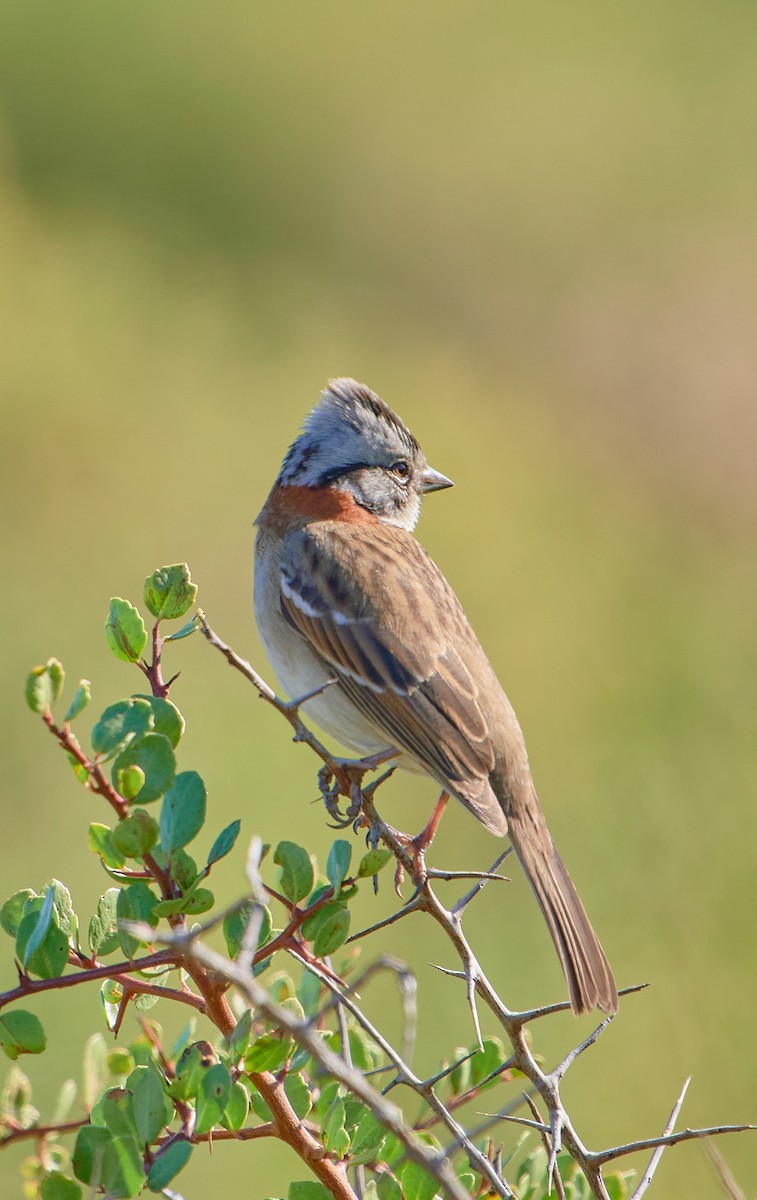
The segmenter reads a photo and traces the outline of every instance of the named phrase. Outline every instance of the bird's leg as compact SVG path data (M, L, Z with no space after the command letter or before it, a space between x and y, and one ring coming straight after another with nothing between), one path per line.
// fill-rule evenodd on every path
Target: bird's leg
M418 888L422 888L427 876L425 861L425 854L435 836L449 798L449 793L443 790L424 829L415 838L401 837L407 848L411 851L413 868L413 880ZM404 874L403 866L399 862L395 875L395 889L398 893Z

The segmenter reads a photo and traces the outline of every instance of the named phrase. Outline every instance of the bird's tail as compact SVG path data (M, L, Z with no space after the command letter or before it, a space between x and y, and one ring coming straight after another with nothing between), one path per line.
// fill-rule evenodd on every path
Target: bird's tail
M572 1008L576 1015L598 1008L607 1013L615 1013L618 1008L617 987L608 961L571 879L553 843L534 792L525 806L508 811L508 831L512 844L539 903L558 953L568 985Z

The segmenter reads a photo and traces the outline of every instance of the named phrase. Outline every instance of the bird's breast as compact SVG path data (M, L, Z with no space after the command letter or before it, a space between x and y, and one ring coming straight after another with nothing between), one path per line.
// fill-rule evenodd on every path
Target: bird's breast
M297 699L321 687L334 675L301 634L294 629L282 614L280 600L281 542L260 532L256 548L254 599L256 621L264 648L280 684L291 699ZM368 721L336 683L303 705L303 715L360 757L375 754L387 748L387 737Z

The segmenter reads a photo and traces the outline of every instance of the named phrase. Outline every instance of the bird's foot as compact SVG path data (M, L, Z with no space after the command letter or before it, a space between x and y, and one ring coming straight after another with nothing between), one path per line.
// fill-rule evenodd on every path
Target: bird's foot
M335 828L345 828L356 821L360 815L362 807L362 782L365 775L395 757L398 751L391 747L376 754L360 759L335 758L321 768L318 774L319 786L324 803L329 814L333 818ZM347 809L342 813L339 804L339 797L345 797L350 801Z

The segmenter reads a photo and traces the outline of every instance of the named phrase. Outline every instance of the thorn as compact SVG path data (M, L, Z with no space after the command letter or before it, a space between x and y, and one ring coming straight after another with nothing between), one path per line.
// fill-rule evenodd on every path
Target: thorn
M561 1109L557 1109L550 1114L550 1139L551 1143L548 1156L547 1173L548 1194L551 1194L554 1179L557 1168L557 1159L562 1143L561 1135L563 1122Z
M495 874L498 868L511 851L511 846L501 854L496 860L488 872L482 874L472 888L465 895L460 898L451 911L453 918L459 917L467 906L483 889L490 878L502 878Z
M550 1175L548 1170L548 1190L551 1194L552 1183L555 1182L555 1189L558 1196L558 1200L565 1200L565 1192L559 1171L555 1171L554 1175ZM524 1091L522 1095L534 1119L541 1126L543 1126L541 1115L531 1095ZM543 1130L540 1134L542 1142L551 1161L551 1154L550 1143L546 1133Z
M390 925L401 919L417 909L417 903L408 903L395 913L352 935L346 940L345 946L382 928Z
M473 969L466 962L466 994L468 1003L470 1008L478 1045L482 1052L484 1049L476 1003L475 993L476 985L476 979Z
M397 769L396 765L389 768L376 779L363 789L364 796L371 799L377 788L393 775Z
M336 677L331 677L325 682L312 690L297 698L286 702L282 702L282 706L285 711L297 713L300 707L310 700L322 694L329 687L337 682Z
M432 1087L454 1071L458 1067L473 1057L479 1050L471 1050L451 1064L446 1066L436 1074L423 1081L423 1087Z
M593 1045L614 1019L615 1014L612 1014L603 1020L597 1028L579 1045L572 1050L560 1064L556 1067L552 1073L552 1077L556 1083L560 1081L578 1056Z

